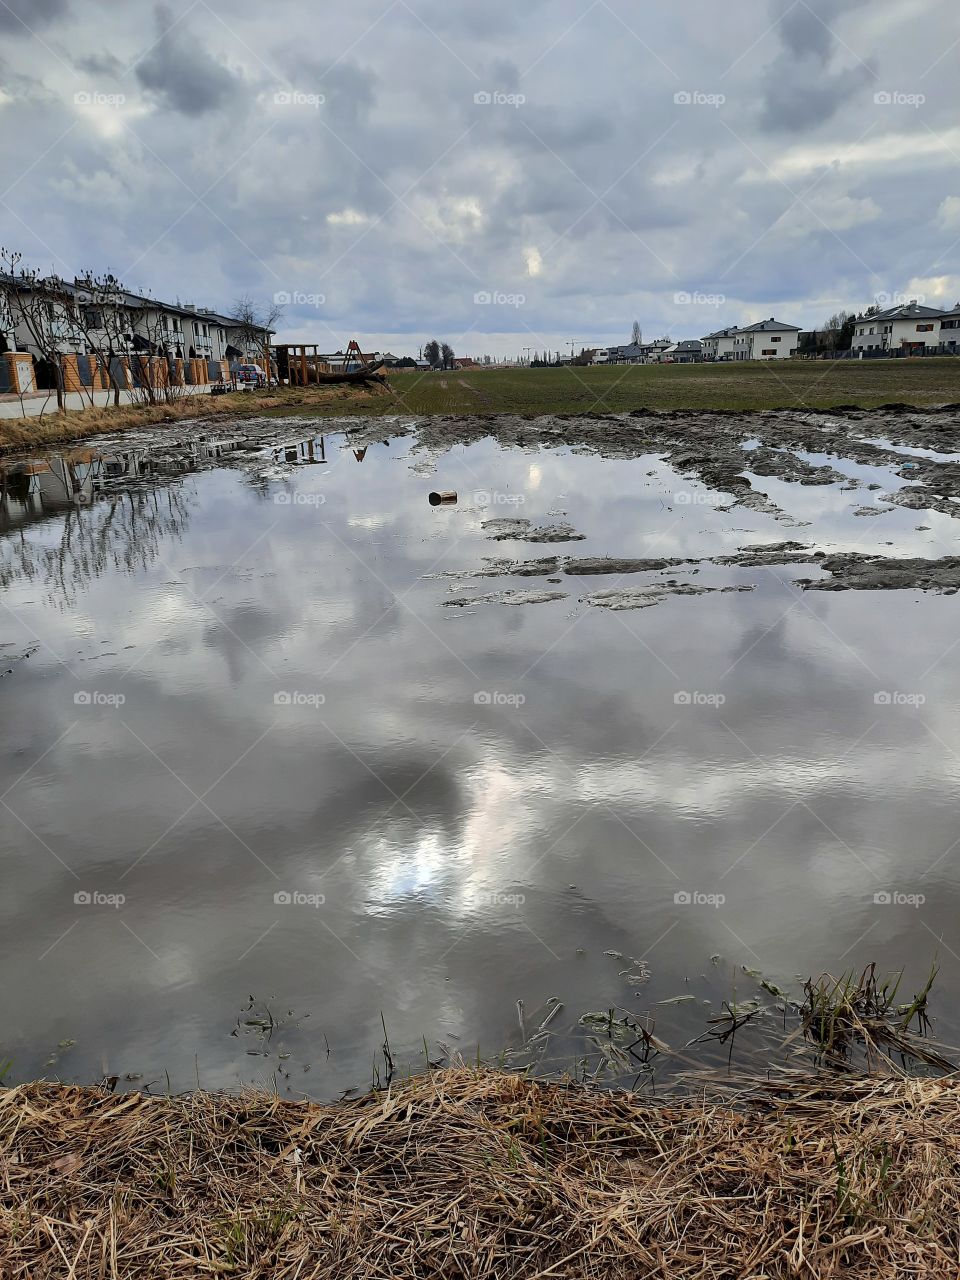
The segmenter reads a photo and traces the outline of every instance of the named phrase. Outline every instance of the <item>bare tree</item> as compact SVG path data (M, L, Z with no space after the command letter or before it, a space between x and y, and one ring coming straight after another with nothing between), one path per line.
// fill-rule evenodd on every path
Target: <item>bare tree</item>
M633 323L631 337L631 343L635 345L640 345L642 342L642 333L639 321L635 320Z
M6 297L14 327L22 327L40 356L44 370L53 380L59 413L65 411L64 382L60 343L74 322L73 299L56 277L43 279L37 270L24 267L21 253L0 246L0 269L8 278Z
M123 304L126 291L120 281L110 273L95 275L89 272L77 282L78 289L77 324L89 353L94 357L112 389L115 408L120 406L120 391L129 389L123 361L133 347L132 321Z
M452 347L448 343L444 342L441 346L440 353L443 369L453 369L455 362L455 354Z
M284 314L284 306L276 301L265 304L258 304L246 293L237 299L233 307L233 314L237 322L236 327L244 344L249 348L255 349L262 354L268 387L271 379L270 340L271 334Z

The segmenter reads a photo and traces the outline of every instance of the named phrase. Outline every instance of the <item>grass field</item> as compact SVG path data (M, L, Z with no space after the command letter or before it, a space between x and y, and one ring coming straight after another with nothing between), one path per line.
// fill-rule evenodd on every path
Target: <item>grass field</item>
M436 414L555 413L614 412L643 407L664 410L829 408L842 405L874 407L893 402L924 406L960 402L960 358L906 360L764 363L523 369L497 368L441 373L402 372L390 375L390 391L375 390L348 402L319 406L317 413L371 415L386 413Z
M224 423L252 416L376 417L383 415L489 415L503 413L534 415L622 412L640 408L656 410L703 410L828 409L853 405L869 408L891 403L927 406L960 403L960 358L933 358L912 360L766 363L525 369L494 368L442 373L400 372L391 374L387 387L332 386L282 389L271 392L188 397L172 405L107 407L0 422L0 454L40 446L54 447L102 433L165 428L185 419L215 420Z

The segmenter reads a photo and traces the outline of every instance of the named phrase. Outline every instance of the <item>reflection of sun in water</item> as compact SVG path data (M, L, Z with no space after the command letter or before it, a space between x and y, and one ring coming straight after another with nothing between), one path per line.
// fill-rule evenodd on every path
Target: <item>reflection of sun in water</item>
M369 908L376 910L416 898L443 903L457 915L475 909L479 895L501 890L516 877L519 869L503 861L523 845L523 830L528 821L522 795L532 784L491 759L468 771L465 804L466 817L459 846L450 847L449 837L436 830L426 831L400 848L384 833L368 846L365 858L369 868L362 874ZM410 807L417 808L415 796ZM401 820L406 826L409 814Z

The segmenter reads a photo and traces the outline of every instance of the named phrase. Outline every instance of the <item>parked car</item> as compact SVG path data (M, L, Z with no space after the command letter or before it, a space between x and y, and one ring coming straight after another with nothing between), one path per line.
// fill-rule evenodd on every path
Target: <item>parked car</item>
M237 367L235 378L238 388L243 390L264 388L267 384L266 376L261 368L254 364L241 364Z

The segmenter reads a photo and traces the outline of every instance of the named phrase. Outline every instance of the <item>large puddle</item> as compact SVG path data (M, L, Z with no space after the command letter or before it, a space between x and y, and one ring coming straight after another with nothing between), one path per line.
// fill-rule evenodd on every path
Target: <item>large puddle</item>
M84 1081L109 1073L174 1089L260 1083L323 1097L370 1082L386 1032L398 1066L452 1054L493 1058L548 1022L557 1053L583 1053L584 1015L626 1010L678 1054L724 1005L762 997L762 985L799 993L798 978L878 963L920 987L934 959L942 966L932 1005L944 1040L960 1036L956 799L960 773L958 604L952 596L911 590L804 591L794 583L823 576L808 563L715 563L743 548L797 542L808 549L931 558L958 553L952 516L876 502L910 482L909 470L828 459L839 480L815 486L753 476L776 510L746 509L670 466L659 453L608 459L570 448L502 448L491 439L419 453L408 438L358 447L288 425L267 449L237 440L156 450L105 446L6 468L0 564L3 586L0 951L6 973L1 1049L15 1079L47 1074ZM619 575L570 566L599 556L683 562ZM456 490L457 503L431 507L430 490ZM712 1046L698 1045L676 1061L710 1061Z

